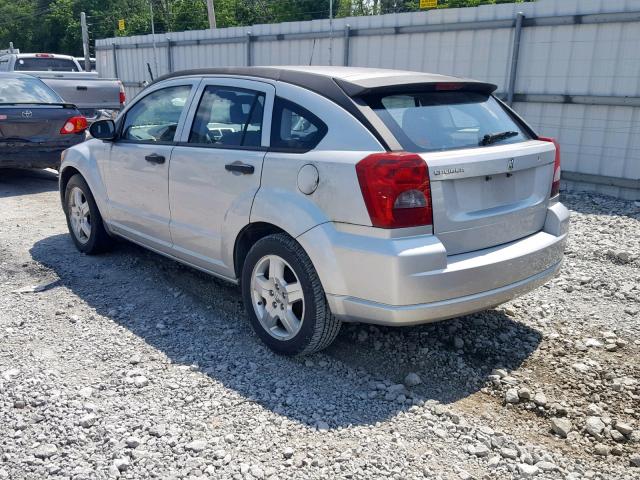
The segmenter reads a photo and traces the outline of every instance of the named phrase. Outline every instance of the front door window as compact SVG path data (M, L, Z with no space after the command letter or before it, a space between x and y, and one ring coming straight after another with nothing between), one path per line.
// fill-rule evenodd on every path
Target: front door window
M127 113L123 126L121 138L126 141L144 143L162 143L173 142L179 120L187 102L191 89L190 85L165 88L156 91L148 95L135 104Z

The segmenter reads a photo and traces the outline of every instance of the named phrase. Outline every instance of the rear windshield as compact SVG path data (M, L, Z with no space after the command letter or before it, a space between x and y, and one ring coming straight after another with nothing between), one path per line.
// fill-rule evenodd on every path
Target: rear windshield
M77 72L78 70L76 63L70 59L38 57L32 57L28 58L18 58L14 67L14 70L19 71L43 71L66 72Z
M448 91L444 92L413 92L370 96L366 101L391 131L405 150L413 152L438 151L476 147L484 145L522 142L530 138L527 135L498 102L491 95L475 92Z
M0 82L0 104L27 103L33 104L46 103L59 103L63 101L57 94L41 81L35 78L3 78Z

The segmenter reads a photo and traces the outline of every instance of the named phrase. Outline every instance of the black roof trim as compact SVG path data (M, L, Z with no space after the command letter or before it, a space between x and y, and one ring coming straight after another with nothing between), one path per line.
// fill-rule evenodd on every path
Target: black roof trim
M389 149L389 143L372 124L365 109L354 102L336 82L332 77L310 72L269 67L221 67L219 68L196 69L182 71L164 75L155 80L151 85L165 80L187 76L222 75L250 76L288 83L306 88L319 94L329 99L346 110L358 120L372 133L385 149Z
M302 87L315 92L334 102L351 114L372 133L385 149L392 150L391 146L397 143L394 138L387 138L375 125L379 123L376 114L361 101L356 98L373 93L381 93L397 91L412 91L423 90L427 86L442 83L465 83L464 89L490 94L496 90L496 85L478 81L447 76L416 73L405 73L389 70L389 75L374 75L368 78L357 74L353 80L330 75L302 69L271 67L220 67L212 68L186 70L163 75L150 84L152 85L165 80L188 76L225 75L236 76L249 76L283 82Z

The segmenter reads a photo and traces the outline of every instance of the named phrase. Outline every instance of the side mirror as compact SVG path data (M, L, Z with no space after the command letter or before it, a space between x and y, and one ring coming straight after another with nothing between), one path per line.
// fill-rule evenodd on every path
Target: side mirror
M100 120L95 122L90 126L89 131L90 135L94 138L105 140L114 140L116 137L116 129L115 122L109 119L107 120Z

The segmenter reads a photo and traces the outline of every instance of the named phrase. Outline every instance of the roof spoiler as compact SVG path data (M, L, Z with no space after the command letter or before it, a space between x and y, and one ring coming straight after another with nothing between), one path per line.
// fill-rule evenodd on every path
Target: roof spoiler
M450 91L461 90L489 94L493 93L498 87L494 84L467 79L447 77L443 76L441 80L432 78L427 79L421 75L405 75L394 77L383 77L366 79L358 82L353 82L336 78L335 81L345 92L349 97L361 97L369 94L392 93L401 92Z

